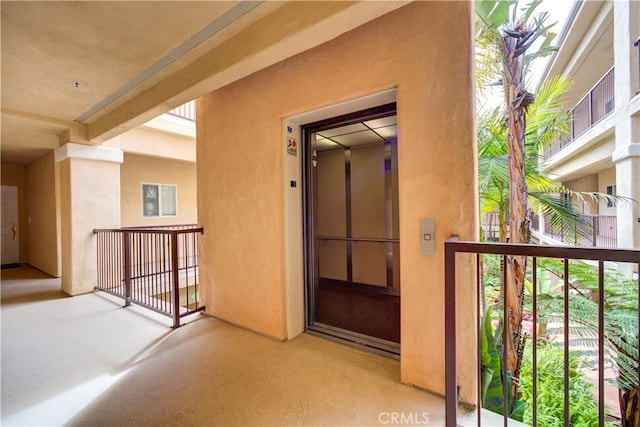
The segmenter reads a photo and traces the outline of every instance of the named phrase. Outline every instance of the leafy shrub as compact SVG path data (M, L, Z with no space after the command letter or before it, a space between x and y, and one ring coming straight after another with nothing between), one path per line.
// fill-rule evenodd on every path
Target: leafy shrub
M564 423L564 365L563 350L552 344L548 343L538 347L537 354L538 363L537 368L537 424L549 427L562 427ZM590 427L598 424L598 406L594 396L595 386L584 378L579 358L569 355L569 367L570 425L574 427ZM531 345L528 345L523 359L520 376L520 387L521 399L527 403L523 418L524 423L533 425L532 368L532 358Z

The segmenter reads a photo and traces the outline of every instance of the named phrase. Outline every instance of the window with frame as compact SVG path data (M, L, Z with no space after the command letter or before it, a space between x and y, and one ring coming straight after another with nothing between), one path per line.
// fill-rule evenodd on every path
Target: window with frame
M143 217L150 217L173 216L177 215L177 185L153 184L148 184L144 183L142 186L142 207Z
M606 186L606 194L609 195L616 195L616 185L610 185ZM617 206L616 201L615 199L607 197L607 207L615 207Z

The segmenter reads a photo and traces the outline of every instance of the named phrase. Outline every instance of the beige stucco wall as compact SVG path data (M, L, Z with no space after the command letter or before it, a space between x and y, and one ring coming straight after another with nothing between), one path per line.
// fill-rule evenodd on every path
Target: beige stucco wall
M145 156L159 157L195 163L196 157L196 152L195 142L193 138L183 136L167 132L163 132L153 129L142 127L137 127L119 136L119 147L127 153Z
M26 177L27 198L28 263L33 266L56 277L61 276L61 260L59 255L61 250L59 204L59 183L57 171L57 164L54 160L54 153L52 152L28 165Z
M598 187L597 191L606 194L607 186L616 185L616 167L610 167L598 173ZM617 211L617 207L607 207L607 202L604 198L599 201L599 214L604 215L616 215Z
M611 135L595 142L585 135L592 134L588 131L572 143L576 146L571 145L560 152L560 156L567 156L558 162L545 170L552 177L564 181L573 179L586 171L604 167L610 164L611 154L614 149L615 144L614 137ZM601 122L598 126L605 124ZM611 120L607 123L611 124ZM607 129L611 130L611 126Z
M71 296L93 291L96 285L97 275L97 240L92 230L99 228L120 228L120 163L76 158L68 158L59 162L60 190L62 278L62 290Z
M591 174L580 178L565 182L564 185L569 189L578 192L598 192L598 174ZM574 205L582 208L581 212L591 214L598 214L598 201L588 198L582 199L574 195L573 201Z
M18 224L19 254L19 263L27 263L27 235L26 206L25 171L25 167L22 165L3 163L0 165L1 175L1 185L12 186L17 187L18 199Z
M278 339L287 339L285 267L285 155L282 119L391 88L397 87L402 313L401 380L444 395L444 289L443 242L451 235L458 235L464 240L477 239L477 210L472 47L471 2L416 2L356 29L328 43L291 58L201 98L197 106L198 205L199 219L205 230L200 247L200 276L208 313ZM459 342L459 366L474 366L475 330L473 323L475 296L472 283L473 265L463 262L458 275L460 289ZM420 256L419 219L435 218L437 250L435 256ZM459 372L462 400L472 401L475 395L472 369Z
M195 163L156 158L125 153L124 162L120 167L121 217L122 227L129 226L163 225L170 224L190 224L197 223L196 167ZM177 185L177 216L149 217L142 217L142 193L141 189L142 183Z

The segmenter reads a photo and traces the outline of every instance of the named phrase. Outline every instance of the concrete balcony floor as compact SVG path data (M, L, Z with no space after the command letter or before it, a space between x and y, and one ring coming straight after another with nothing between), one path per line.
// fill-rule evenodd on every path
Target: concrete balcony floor
M121 308L122 301L105 293L97 292L71 298L60 291L60 280L26 266L2 271L1 292L1 426L45 426L68 425L106 426L184 426L264 426L307 425L311 426L444 425L444 399L401 383L399 362L305 334L287 342L280 342L231 325L206 315L196 315L190 323L176 330L169 328L172 320L139 307ZM502 417L482 410L483 425L502 425ZM475 412L460 414L459 426L477 425Z
M60 292L60 281L28 267L2 270L2 373L1 381L2 425L88 425L92 426L175 425L222 425L226 426L279 425L444 425L444 399L400 383L400 367L398 362L304 334L288 342L280 342L233 326L205 315L197 315L192 322L176 330L170 329L171 320L138 307L121 308L122 301L103 293L93 293L71 298Z

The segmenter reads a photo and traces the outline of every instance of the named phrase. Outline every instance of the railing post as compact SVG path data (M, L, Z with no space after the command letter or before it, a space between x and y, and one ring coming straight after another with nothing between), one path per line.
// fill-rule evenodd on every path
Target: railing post
M574 125L575 121L575 117L574 110L571 110L571 119L570 124L571 136L571 140L572 142L575 138L575 127ZM567 144L568 146L568 143Z
M180 305L179 282L178 256L177 231L171 231L170 235L171 253L171 275L173 298L173 327L177 329L180 325Z
M457 427L458 397L457 382L456 329L456 291L455 287L456 259L456 254L455 249L451 248L451 241L459 240L457 236L452 236L445 244L445 300L444 304L445 312L445 419L446 427Z
M589 121L587 129L591 127L593 123L593 98L592 96L593 90L590 90L587 96L588 96L589 117Z
M638 47L638 82L640 85L640 37L638 37L634 44L635 47ZM636 94L640 93L640 87L636 92Z
M125 308L131 305L130 299L131 297L131 254L130 231L123 231L122 235L123 241L124 267L125 301Z

